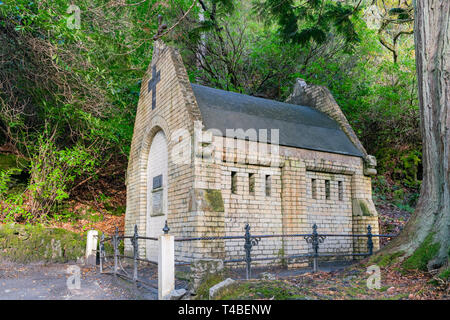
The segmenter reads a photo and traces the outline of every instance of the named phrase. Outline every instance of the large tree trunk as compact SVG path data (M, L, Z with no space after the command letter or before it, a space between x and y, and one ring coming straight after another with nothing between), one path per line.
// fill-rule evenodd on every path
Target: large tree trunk
M450 25L450 0L415 0L415 38L416 62L419 92L419 99L421 119L421 128L423 140L423 178L420 196L416 210L400 236L388 246L388 250L405 250L407 254L412 254L422 243L429 234L433 234L433 243L440 243L439 254L428 263L429 269L441 266L448 262L450 236L450 146Z

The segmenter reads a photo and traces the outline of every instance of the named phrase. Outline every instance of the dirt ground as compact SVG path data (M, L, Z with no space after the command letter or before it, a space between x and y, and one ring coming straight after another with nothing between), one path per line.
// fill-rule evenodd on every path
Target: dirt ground
M368 283L370 275L367 271L367 263L357 264L336 268L323 265L318 273L311 273L309 269L291 270L284 272L271 272L269 277L255 277L261 280L239 281L216 298L227 300L231 299L270 300L390 300L450 300L449 284L438 280L435 274L419 271L412 271L404 273L398 263L390 266L380 268L380 287L369 288Z
M157 298L157 292L144 288L138 288L129 282L109 275L99 274L98 269L94 267L90 268L80 266L80 288L69 289L67 282L72 275L67 268L76 264L46 264L42 263L20 264L16 263L0 258L0 300L152 300Z
M411 300L420 299L450 299L448 286L445 288L430 284L433 275L421 272L402 274L395 265L387 268L381 268L382 286L379 290L368 290L366 283L368 276L363 265L351 265L347 262L338 264L321 262L320 272L313 274L311 268L291 269L287 270L258 268L253 269L253 278L266 280L237 281L242 286L230 293L226 299L292 299L325 300L358 299L406 299ZM0 258L0 300L157 300L157 290L148 287L136 286L129 281L106 274L100 274L98 268L80 266L80 289L70 289L67 284L68 280L72 275L67 268L76 264L47 264L41 263L19 264ZM147 275L155 275L155 271L150 268L146 274L145 270L140 268L140 275L152 281L158 281ZM239 271L235 270L231 276L235 279L245 279L244 270ZM187 282L177 277L176 288L186 287ZM177 275L188 275L189 271L177 268Z

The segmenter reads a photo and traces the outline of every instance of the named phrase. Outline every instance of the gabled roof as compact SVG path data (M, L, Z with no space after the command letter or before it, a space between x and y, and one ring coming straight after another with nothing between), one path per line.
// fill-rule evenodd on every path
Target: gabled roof
M337 122L321 112L311 107L295 105L241 94L207 87L195 84L191 84L198 105L202 116L205 129L219 129L225 137L227 129L240 129L247 130L253 128L258 132L262 129L268 129L268 141L270 141L270 129L279 129L279 141L280 145L362 157L363 155L353 144L342 130Z

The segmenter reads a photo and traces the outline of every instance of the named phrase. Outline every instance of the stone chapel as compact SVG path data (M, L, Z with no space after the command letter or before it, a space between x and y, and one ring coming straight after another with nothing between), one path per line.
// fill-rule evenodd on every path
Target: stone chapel
M370 223L373 235L379 233L378 216L372 200L371 177L376 174L376 159L367 153L329 91L324 87L309 85L299 78L293 92L285 103L202 86L190 82L181 57L177 51L159 40L155 41L152 61L142 81L126 179L127 195L125 234L132 235L136 223L140 235L155 237L161 235L166 220L172 234L178 237L229 236L243 235L245 224L250 223L252 234L298 234L311 233L312 224L317 223L319 233L340 234L365 234ZM233 259L244 254L243 244L234 240L205 240L201 241L176 242L176 260L181 261L203 258ZM256 255L298 254L309 252L310 246L302 238L269 238L253 248ZM321 250L328 252L367 252L365 238L331 238L321 245ZM139 256L157 261L158 252L157 241L139 241ZM125 250L131 250L131 243L125 242ZM374 238L375 251L379 247L378 240Z

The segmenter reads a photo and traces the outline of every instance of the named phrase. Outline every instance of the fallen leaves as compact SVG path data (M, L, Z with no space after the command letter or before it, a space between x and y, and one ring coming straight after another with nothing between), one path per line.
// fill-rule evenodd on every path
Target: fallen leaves
M362 262L361 264L343 270L332 272L319 272L315 274L307 273L286 279L290 284L300 287L313 299L408 299L421 300L450 299L448 283L445 288L431 283L430 280L434 279L433 275L427 272L415 271L405 271L401 268L399 263L385 268L381 268L381 289L369 289L366 282L369 275L365 271L365 267Z

